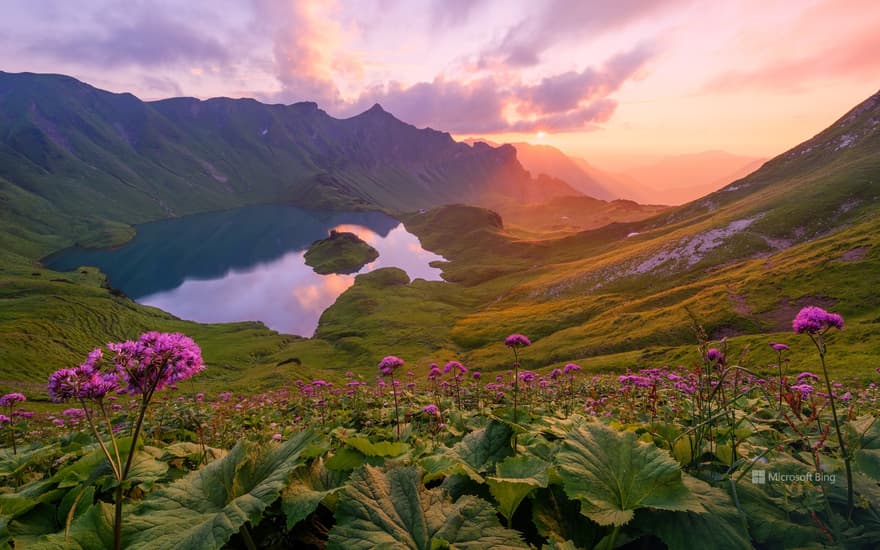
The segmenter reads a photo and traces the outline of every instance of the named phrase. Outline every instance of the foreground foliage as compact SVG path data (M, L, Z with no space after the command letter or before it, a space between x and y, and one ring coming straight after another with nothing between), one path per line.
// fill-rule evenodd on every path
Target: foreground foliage
M391 355L382 360L374 383L349 373L343 385L322 380L298 381L279 390L255 396L187 394L172 385L146 409L141 395L99 393L109 422L92 425L90 407L66 409L61 415L27 414L17 393L0 400L9 405L9 446L0 450L0 545L18 548L102 548L114 545L114 510L122 510L122 548L529 548L616 548L634 543L644 547L692 548L695 541L719 549L819 546L871 548L880 535L880 425L876 422L880 392L875 382L828 382L823 394L819 375L806 371L791 376L786 344L771 343L779 364L765 366L777 376L764 378L729 359L734 350L700 344L700 361L689 368L652 368L617 376L585 376L575 363L544 374L524 369L531 341L513 334L507 343L515 352L513 370L488 381L455 360L422 374L402 372L405 362ZM843 327L843 320L822 311L817 324L794 325L816 342L824 363L831 329ZM121 478L101 440L111 440L122 457L132 456L129 473Z

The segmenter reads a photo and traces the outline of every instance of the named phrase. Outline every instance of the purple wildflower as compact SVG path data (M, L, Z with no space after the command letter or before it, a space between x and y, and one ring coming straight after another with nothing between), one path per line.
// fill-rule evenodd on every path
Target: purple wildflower
M387 376L392 375L395 370L404 364L403 360L395 356L386 356L379 362L378 367L382 375Z
M56 402L66 401L77 396L79 390L80 382L79 377L75 369L67 368L62 368L50 375L48 386L48 392L51 399Z
M434 404L430 404L422 407L422 412L432 416L440 416L440 412L438 406Z
M582 368L578 365L573 363L569 363L565 365L564 370L564 374L568 374L572 372L580 371Z
M448 373L452 371L458 371L454 373L454 375L462 374L467 372L467 368L463 366L460 362L456 361L449 361L444 367L443 372Z
M776 351L783 351L790 350L790 347L788 345L781 343L776 343L773 342L769 343L770 347Z
M519 373L519 379L526 383L530 383L534 381L536 377L535 376L531 371L526 370Z
M0 425L3 425L11 422L11 421L10 417L4 414L0 414Z
M110 343L107 347L116 354L114 360L121 377L127 384L128 393L133 394L148 393L171 385L175 382L189 378L205 369L200 349L191 338L179 333L146 332L136 341L128 341L120 343Z
M431 380L435 380L443 374L440 369L435 363L431 363L428 378Z
M474 371L472 374L472 375L475 380L479 380L481 378L481 374L480 371Z
M531 341L525 336L521 334L510 334L505 340L505 345L512 348L525 347L531 345Z
M815 334L826 331L832 328L843 329L844 322L841 315L834 313L830 313L821 308L812 306L802 308L793 321L792 326L795 333L804 333Z
M62 415L71 419L80 419L86 416L85 410L81 408L68 408L63 411Z
M707 352L706 357L710 362L724 364L724 357L723 353L719 350L715 348L710 348Z
M812 373L808 372L803 372L799 374L798 374L796 378L797 382L800 383L806 380L812 379L818 381L819 377L816 375Z
M11 407L18 403L23 402L27 400L23 394L19 393L11 393L3 395L0 399L0 406L5 407Z

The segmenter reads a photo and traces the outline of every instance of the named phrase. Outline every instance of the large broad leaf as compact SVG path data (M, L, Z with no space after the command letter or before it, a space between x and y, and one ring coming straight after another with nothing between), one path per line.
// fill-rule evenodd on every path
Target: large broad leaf
M485 428L473 431L452 447L441 454L426 458L421 463L428 473L428 480L454 473L462 473L479 483L485 483L483 475L494 470L497 463L512 454L511 439L513 433L512 429L505 424L493 421Z
M337 471L351 471L363 465L368 457L353 447L345 446L338 450L333 455L329 457L326 463L326 468Z
M163 455L163 451L155 447L145 446L142 450L138 450L132 460L132 464L127 479L133 483L139 483L145 491L151 490L155 482L165 477L169 469L169 465L165 462L157 459Z
M379 468L366 466L361 470L355 472L345 489L335 514L337 522L329 534L328 549L369 549L376 548L433 550L437 548L488 549L527 548L517 532L501 527L491 505L477 497L466 495L453 502L440 489L426 490L422 484L420 471L415 467L398 468L385 472Z
M505 518L510 526L512 517L522 500L534 489L547 487L549 480L549 472L550 464L540 459L530 456L520 456L516 457L510 457L499 463L496 468L497 476L486 478L491 494L499 502L499 511Z
M37 480L26 485L20 488L15 492L5 493L0 493L0 517L9 519L17 517L28 512L49 496L54 495L60 497L63 492L55 490L55 484L48 480Z
M56 443L45 445L41 442L19 447L17 453L13 453L13 449L9 447L0 449L0 477L13 476L19 474L29 467L50 458L59 451L59 445Z
M224 457L148 496L125 518L125 539L127 548L172 549L213 549L222 547L246 521L257 524L264 510L276 499L293 471L306 460L301 455L313 438L312 432L301 432L281 445L266 447L241 441Z
M348 472L331 470L325 467L323 459L315 459L309 468L303 468L296 470L289 484L282 492L282 509L287 518L287 526L288 530L314 512L322 501L334 494L342 487L348 477Z
M351 437L344 440L346 444L356 449L364 455L368 457L396 457L401 455L409 449L409 445L402 442L392 442L384 441L376 443L370 442L366 437Z
M740 505L744 511L749 525L749 532L755 541L768 548L797 548L820 543L827 540L823 534L812 522L807 514L800 515L801 522L797 522L795 517L785 512L782 507L781 499L773 499L757 486L749 482L742 482L737 484L737 495Z
M618 432L597 423L583 423L571 431L556 457L566 493L581 502L581 512L601 525L624 525L633 518L635 510L646 507L667 510L704 512L705 508L683 483L679 465L668 453L651 444L637 441L633 432Z
M873 417L863 417L846 424L851 440L857 439L859 445L854 454L856 468L875 480L880 480L880 423Z
M633 523L635 527L660 538L667 546L669 550L691 550L699 540L699 546L719 550L739 550L752 548L745 519L740 517L738 511L726 493L698 479L685 475L683 479L684 483L697 498L706 510L706 513L639 510Z
M538 492L532 500L532 518L539 534L549 540L559 543L569 541L578 548L593 548L607 529L600 527L579 512L579 503L568 499L560 485L550 485L547 490Z
M53 534L42 538L34 543L25 545L26 548L37 550L89 550L101 548L113 548L114 542L113 534L114 506L99 501L98 504L90 506L88 510L74 521L70 526L69 532Z

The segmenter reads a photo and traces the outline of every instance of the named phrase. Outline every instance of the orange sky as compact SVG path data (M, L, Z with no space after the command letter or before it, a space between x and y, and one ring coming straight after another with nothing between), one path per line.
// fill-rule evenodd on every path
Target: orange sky
M694 0L357 0L218 0L208 1L138 0L122 3L111 0L44 0L6 5L0 25L0 70L67 73L104 89L132 92L147 100L181 95L250 97L273 102L315 101L333 116L348 117L378 102L404 121L449 131L458 137L481 136L497 141L529 141L549 144L590 160L691 153L713 149L768 158L814 135L880 87L880 2L873 0L731 0L715 2Z

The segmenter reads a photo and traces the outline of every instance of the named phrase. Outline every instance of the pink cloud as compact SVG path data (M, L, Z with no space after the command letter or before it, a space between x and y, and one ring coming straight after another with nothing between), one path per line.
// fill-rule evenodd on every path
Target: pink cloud
M557 132L595 129L595 124L607 121L615 111L617 103L609 97L629 79L637 77L653 54L653 48L641 45L629 51L612 57L600 68L589 67L580 72L568 72L546 77L534 84L526 83L508 76L508 81L494 75L478 77L465 82L438 77L431 82L421 82L408 87L395 82L368 90L347 110L353 113L364 109L374 103L379 103L400 118L418 126L430 126L457 133L484 133L539 130Z
M258 0L263 20L276 20L274 43L275 73L283 89L275 96L285 102L307 100L316 101L328 111L345 116L354 115L377 103L401 119L418 126L427 126L458 133L491 133L539 129L548 132L591 130L611 117L618 104L609 97L629 79L636 77L654 53L654 47L642 44L608 59L605 64L546 76L538 81L527 81L515 68L486 72L475 67L451 76L443 71L432 80L408 84L392 80L373 85L360 92L348 91L348 98L339 85L343 82L354 83L363 81L365 66L358 54L347 48L349 37L334 4L313 0L284 3ZM574 20L589 21L588 28L621 25L665 3L661 0L617 3L586 9L579 3L553 2L556 9L569 9ZM462 0L447 6L457 14L446 23L453 25L481 6L482 1L470 2ZM560 14L542 5L538 25L560 25ZM573 31L575 25L565 18L561 33ZM537 53L557 38L548 39L534 45ZM513 28L508 36L518 36Z
M601 69L587 68L579 73L572 71L543 78L537 85L522 87L517 94L521 102L520 107L522 112L559 113L583 109L583 102L605 97L616 90L628 79L637 75L652 54L649 47L642 45L627 52L614 56Z
M551 0L537 4L541 9L507 31L500 43L484 51L480 58L480 65L484 67L498 66L521 67L537 65L541 60L543 52L562 40L606 33L651 15L664 8L683 4L672 0L620 0L600 2L588 2L581 0Z
M289 100L300 101L316 101L325 106L335 106L343 101L336 80L348 78L355 80L362 78L364 69L360 57L346 47L347 31L332 16L337 3L319 0L305 0L294 2L276 2L269 0L256 0L258 9L265 20L272 22L274 29L274 46L273 50L276 75L283 88L282 95Z

